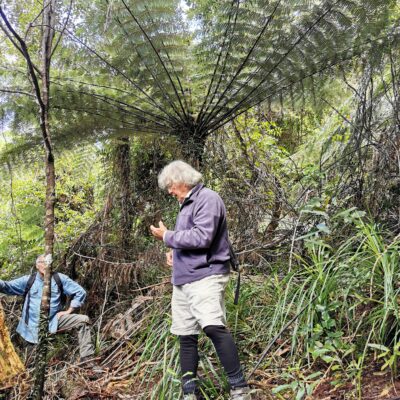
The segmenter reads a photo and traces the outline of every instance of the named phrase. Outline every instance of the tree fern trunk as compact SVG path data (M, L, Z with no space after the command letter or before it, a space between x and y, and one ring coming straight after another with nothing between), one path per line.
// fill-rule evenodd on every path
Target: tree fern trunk
M24 371L24 366L16 352L10 339L9 332L5 323L4 315L2 307L0 302L0 389L6 388L12 385L12 380L19 374Z
M131 238L131 232L133 224L133 205L131 177L131 168L130 145L129 137L121 137L115 148L114 155L114 175L117 186L115 189L116 203L120 216L120 223L118 231L119 240L121 248L124 252L128 252L130 250Z
M189 133L185 133L178 136L178 139L181 145L181 151L185 160L190 163L196 168L198 169L202 166L204 155L204 150L207 137L206 133L199 134Z

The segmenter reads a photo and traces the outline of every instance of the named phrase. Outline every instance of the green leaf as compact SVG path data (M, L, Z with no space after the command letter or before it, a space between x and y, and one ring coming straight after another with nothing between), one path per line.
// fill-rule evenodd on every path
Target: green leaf
M369 343L367 346L371 348L377 349L385 352L390 352L390 349L384 346L385 345L377 344Z
M337 360L336 359L336 358L333 357L328 355L325 355L320 358L327 363L331 363Z
M307 377L308 380L311 380L319 376L323 375L324 374L320 371L316 372L308 376Z
M285 384L283 385L279 385L279 386L272 389L272 393L275 394L276 394L282 391L287 390L291 390L293 389L291 384Z
M296 395L296 400L301 400L304 396L306 391L304 386L301 386Z
M313 357L316 358L325 354L331 351L325 348L318 348L312 351L312 353Z

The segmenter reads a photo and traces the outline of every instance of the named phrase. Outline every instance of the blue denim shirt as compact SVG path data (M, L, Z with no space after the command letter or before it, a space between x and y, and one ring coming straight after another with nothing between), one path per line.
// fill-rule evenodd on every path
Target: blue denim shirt
M40 310L43 286L43 280L38 272L36 278L30 290L29 315L28 325L25 323L25 319L28 296L26 298L23 308L22 315L17 328L17 332L27 341L31 343L38 343L38 337ZM64 274L58 273L63 286L64 295L73 296L70 306L74 308L79 308L83 303L86 297L86 292L82 287ZM61 311L61 294L58 286L53 277L51 283L51 296L49 320L49 332L54 334L57 330L58 322L56 315L57 312ZM30 274L10 281L4 281L0 279L0 292L9 295L16 295L23 296L30 276Z

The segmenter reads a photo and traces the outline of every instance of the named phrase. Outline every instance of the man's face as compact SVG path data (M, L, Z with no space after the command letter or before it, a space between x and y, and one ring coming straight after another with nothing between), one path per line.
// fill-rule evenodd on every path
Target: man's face
M41 275L44 275L45 269L46 266L44 257L39 257L36 262L36 267L38 271Z
M173 196L177 198L178 202L181 203L183 202L190 189L186 184L180 183L172 183L172 184L168 186L168 193Z

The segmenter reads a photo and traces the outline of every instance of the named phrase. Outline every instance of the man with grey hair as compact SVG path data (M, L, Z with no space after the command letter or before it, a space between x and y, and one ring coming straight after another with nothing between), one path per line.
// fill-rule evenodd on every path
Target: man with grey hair
M247 400L251 398L250 391L241 367L236 346L230 332L226 327L226 316L224 300L224 292L229 280L230 264L229 245L225 206L219 195L201 184L202 174L183 161L174 161L166 166L159 175L158 180L159 186L177 199L180 205L180 210L174 230L168 230L161 220L158 227L150 226L151 232L157 239L162 240L172 251L167 254L167 263L173 268L172 279L173 288L172 303L172 321L171 332L180 337L180 358L184 399L189 400L196 400L196 380L199 357L198 352L198 336L201 330L211 339L230 383L232 400Z
M54 273L51 280L51 293L49 319L49 333L58 333L68 331L74 329L78 330L78 336L80 356L80 361L85 363L85 366L93 369L97 373L101 372L99 368L92 360L94 353L94 347L91 341L91 335L88 315L76 314L75 311L81 307L85 300L86 296L86 291L77 283L64 274L58 273ZM4 281L0 279L0 293L8 295L16 295L24 297L24 301L22 315L17 328L17 332L21 335L23 339L29 343L34 344L38 344L38 338L40 310L43 286L44 282L43 279L46 266L46 259L44 255L40 255L36 261L36 272L30 275L26 275L10 281ZM69 296L71 300L70 304L67 310L62 310L62 299L63 295Z

